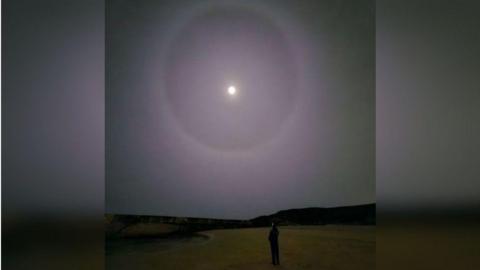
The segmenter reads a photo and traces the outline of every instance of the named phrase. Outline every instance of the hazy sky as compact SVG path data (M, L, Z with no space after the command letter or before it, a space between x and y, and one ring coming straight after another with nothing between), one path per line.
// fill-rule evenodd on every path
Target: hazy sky
M375 22L374 1L179 1L107 1L106 34L106 213L166 215L223 218L250 218L284 209L315 206L324 207L370 203L375 201ZM226 92L230 85L234 85L238 92L233 97Z
M266 213L282 208L310 205L336 205L374 200L374 185L371 159L373 146L363 145L364 149L352 149L361 133L373 144L373 135L359 130L364 125L370 131L375 122L349 120L373 114L368 104L361 112L357 100L369 103L373 98L373 87L360 87L364 83L370 84L372 58L376 58L376 168L377 206L389 210L399 206L414 209L436 206L442 214L445 207L469 206L479 209L480 197L480 139L480 65L479 0L376 1L376 55L373 57L373 30L366 31L360 23L364 17L370 30L373 18L364 1L274 1L275 5L262 2L262 13L277 18L269 21L288 34L282 39L273 30L269 37L295 43L297 47L281 60L296 59L304 71L296 71L296 83L310 81L309 86L297 87L295 106L301 110L283 110L299 129L286 128L288 122L279 121L286 132L277 132L282 136L244 137L257 139L257 146L273 145L249 163L236 156L211 151L206 137L187 129L189 122L175 121L173 110L159 108L168 104L158 55L171 53L167 41L180 36L173 26L188 22L192 14L202 15L189 1L162 2L152 6L131 1L133 6L124 9L121 1L109 1L109 21L105 22L103 1L91 0L3 0L2 89L2 219L23 217L30 225L34 214L43 218L46 213L57 215L94 215L103 224L104 201L108 211L158 214L170 212L174 214L240 217ZM210 165L225 165L232 175L237 170L254 178L240 181L228 191L228 186L189 185L186 173L197 173L202 181L238 180ZM109 113L107 146L117 152L114 160L110 150L106 202L104 198L104 105ZM109 98L104 101L104 23L110 23L108 40L117 42L108 46L110 68L107 92ZM275 172L284 177L274 193L266 191L259 174L262 168L264 175ZM275 169L255 167L266 156ZM112 28L112 14L117 14L116 27ZM196 198L188 194L187 189L196 189ZM239 193L247 188L260 193ZM264 128L264 132L278 129L278 123L272 128ZM237 199L251 195L251 202ZM201 2L197 4L207 8L213 4ZM238 86L240 93L247 91L243 84ZM227 191L210 193L208 188ZM114 118L116 133L110 132ZM283 144L284 151L273 147ZM258 186L246 186L248 180ZM294 135L301 139L289 141Z
M27 0L17 1L2 1L4 11L2 31L2 168L2 218L8 218L34 213L40 216L54 212L66 215L91 215L103 213L104 175L104 33L103 4L93 0L83 1L68 0L64 1L52 0L37 1Z
M376 55L377 139L377 198L381 208L454 208L470 206L480 207L480 87L480 38L478 14L480 2L469 0L452 1L440 0L438 1L377 1Z

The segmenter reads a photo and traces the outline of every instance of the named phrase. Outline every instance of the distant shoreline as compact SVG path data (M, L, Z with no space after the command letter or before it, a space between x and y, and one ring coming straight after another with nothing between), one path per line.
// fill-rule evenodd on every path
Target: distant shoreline
M350 206L327 208L311 207L307 208L283 210L270 215L261 216L248 220L213 219L207 218L176 217L166 216L126 215L105 214L105 232L107 238L118 238L164 237L194 233L202 231L217 229L254 228L270 226L272 222L282 225L326 225L330 224L341 225L376 225L375 217L376 204L365 204L367 205Z

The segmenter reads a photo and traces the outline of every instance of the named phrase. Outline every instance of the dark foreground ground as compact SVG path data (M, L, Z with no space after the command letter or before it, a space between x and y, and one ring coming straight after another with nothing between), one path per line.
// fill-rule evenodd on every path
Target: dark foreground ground
M271 265L268 239L268 228L259 228L216 230L203 232L186 237L159 239L136 239L108 240L106 247L106 269L118 270L127 269L159 269L163 270L202 269L208 270L227 269L335 269L340 270L375 269L375 226L339 226L329 225L327 226L280 226L280 266Z

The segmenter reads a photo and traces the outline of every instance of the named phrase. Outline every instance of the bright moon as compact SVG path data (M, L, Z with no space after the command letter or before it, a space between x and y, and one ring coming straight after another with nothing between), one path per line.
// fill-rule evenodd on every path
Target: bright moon
M236 88L233 86L229 86L228 89L228 94L233 96L234 95L236 94Z

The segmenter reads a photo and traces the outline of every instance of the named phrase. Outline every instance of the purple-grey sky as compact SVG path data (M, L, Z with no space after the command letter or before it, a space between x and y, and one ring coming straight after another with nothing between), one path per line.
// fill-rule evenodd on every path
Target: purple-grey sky
M439 0L435 1L377 1L376 56L377 140L377 198L382 209L428 209L429 207L454 209L472 206L479 210L480 202L480 150L480 75L480 39L478 11L480 10L480 2L467 0L454 1Z
M106 212L111 213L165 215L222 218L250 218L284 209L315 206L324 207L370 203L375 201L375 26L373 1L257 1L253 2L227 1L107 1L106 78ZM237 88L236 96L228 95L227 90L231 84Z

